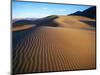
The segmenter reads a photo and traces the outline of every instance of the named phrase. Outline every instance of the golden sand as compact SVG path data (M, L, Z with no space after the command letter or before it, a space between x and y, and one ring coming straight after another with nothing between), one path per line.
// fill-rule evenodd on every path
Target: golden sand
M14 27L13 26L12 31L18 31L28 29L33 27L33 25L22 25L24 26L20 26Z
M13 72L16 73L24 73L41 72L59 71L72 70L89 69L94 69L96 68L95 45L95 31L89 30L88 29L91 28L91 27L86 24L82 23L77 20L68 18L61 17L61 18L56 19L56 22L58 22L60 26L58 27L56 27L42 26L32 30L31 29L27 36L27 33L20 42L18 42L16 46L13 51L14 51L13 62ZM22 35L23 35L23 33L19 34ZM87 29L83 29L85 28L89 28ZM18 30L21 29L20 27ZM18 38L19 36L15 37ZM66 24L65 22L66 20ZM16 28L15 30L17 30Z

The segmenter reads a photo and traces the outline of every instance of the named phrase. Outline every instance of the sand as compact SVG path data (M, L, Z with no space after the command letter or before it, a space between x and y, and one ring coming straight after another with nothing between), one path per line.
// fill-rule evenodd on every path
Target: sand
M58 16L60 17L54 20L60 27L65 27L78 28L87 29L91 28L91 26L83 22L80 21L96 21L94 19L86 18L88 17L76 16Z
M18 31L28 29L34 27L34 25L25 25L21 26L17 26L12 28L12 31Z
M87 23L85 26L81 26L83 23L80 25L80 22L76 24L76 22L77 20L70 22L73 26L75 24L76 27L74 27L70 26L65 27L61 25L58 27L43 26L37 27L29 29L23 31L17 32L13 32L13 45L14 43L13 52L13 73L19 74L22 73L26 73L41 72L45 72L60 71L79 70L90 69L94 69L96 68L95 49L95 31L89 30L90 26L87 26ZM70 23L66 20L68 24L69 26L69 24ZM84 27L87 27L87 29L84 29ZM15 43L16 39L18 41Z

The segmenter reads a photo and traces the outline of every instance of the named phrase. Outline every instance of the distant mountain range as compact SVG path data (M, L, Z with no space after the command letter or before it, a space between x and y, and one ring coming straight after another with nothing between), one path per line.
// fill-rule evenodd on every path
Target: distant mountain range
M83 11L84 12L78 11L77 12L70 14L71 15L84 16L85 17L92 18L96 19L96 6L92 6L94 7L91 7Z
M38 26L43 26L43 25L47 26L45 25L49 26L48 25L52 26L56 26L58 24L54 23L54 21L53 20L59 16L53 15L50 16L44 17L45 18L36 19L32 20L34 19L25 19L13 20L13 27L16 26L24 25L28 25L32 24L30 25L34 24Z
M39 18L25 18L23 19L16 19L12 20L12 22L13 26L24 25L34 24L33 23L33 21L37 20Z

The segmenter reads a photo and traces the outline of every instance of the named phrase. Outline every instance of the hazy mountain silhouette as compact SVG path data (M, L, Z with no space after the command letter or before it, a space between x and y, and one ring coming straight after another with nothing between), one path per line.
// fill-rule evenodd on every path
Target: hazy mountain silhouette
M59 16L54 15L50 15L52 16L49 16L35 20L33 21L34 20L30 20L24 19L26 20L19 20L14 22L13 25L14 26L26 25L30 25L35 24L37 26L53 26L54 27L58 25L54 22L54 18L55 19Z
M15 21L13 24L13 27L16 26L26 25L33 24L33 21L31 20L17 20L19 21Z
M71 15L84 16L90 18L96 18L96 6L92 6L94 7L91 7L87 9L82 12L80 11L78 11L74 13L70 14Z

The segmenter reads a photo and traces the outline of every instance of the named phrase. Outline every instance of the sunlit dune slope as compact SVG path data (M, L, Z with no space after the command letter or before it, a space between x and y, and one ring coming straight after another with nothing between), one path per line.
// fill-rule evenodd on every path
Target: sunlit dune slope
M74 16L72 16L71 15L66 17L70 17L78 20L81 21L81 20L86 21L86 20L89 21L95 21L97 20L86 17L82 16L78 16L72 15Z
M39 27L29 30L28 33L25 31L22 33L18 32L19 35L13 33L13 34L17 36L12 40L19 38L20 40L20 36L24 35L24 36L20 42L18 42L13 50L13 72L16 73L24 73L37 72L41 72L58 71L71 70L88 69L95 69L96 64L95 61L95 32L90 31L81 29L72 28L54 27L47 27L42 26L44 27ZM76 20L75 21L77 24ZM81 27L80 25L79 27ZM86 27L88 27L87 25ZM72 24L73 26L73 23Z
M83 22L80 21L91 21L89 22L94 21L96 20L88 18L87 17L77 16L61 16L63 15L60 16L54 20L60 27L65 27L78 28L91 28L91 26Z
M36 25L20 25L22 26L18 26L12 27L12 31L19 31L28 29L34 27Z

